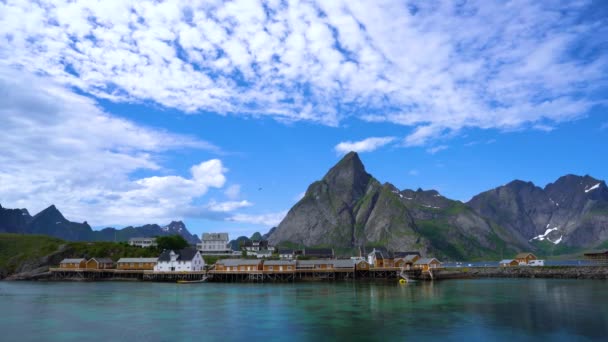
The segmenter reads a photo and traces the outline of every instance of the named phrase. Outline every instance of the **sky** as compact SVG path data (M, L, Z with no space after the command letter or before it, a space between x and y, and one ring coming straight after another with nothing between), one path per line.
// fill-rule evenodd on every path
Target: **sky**
M314 180L320 179L347 151L358 151L369 173L402 189L435 189L451 199L466 201L476 194L520 178L543 186L568 173L608 179L606 152L608 131L608 4L603 1L251 1L6 1L0 3L0 205L10 208L27 208L33 214L54 203L68 220L89 222L95 229L183 220L192 233L226 231L233 237L265 231L278 224Z

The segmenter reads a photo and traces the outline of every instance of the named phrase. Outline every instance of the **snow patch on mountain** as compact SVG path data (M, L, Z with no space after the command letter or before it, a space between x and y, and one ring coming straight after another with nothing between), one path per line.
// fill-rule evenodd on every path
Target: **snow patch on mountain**
M585 193L587 193L593 190L598 189L601 183L598 183L596 184L591 187L587 189L587 188L584 189Z

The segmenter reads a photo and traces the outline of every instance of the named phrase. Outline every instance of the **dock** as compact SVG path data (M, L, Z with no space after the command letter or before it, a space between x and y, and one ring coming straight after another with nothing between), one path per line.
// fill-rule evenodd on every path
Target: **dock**
M399 267L387 267L383 268L372 268L368 270L344 269L298 269L291 271L236 270L230 271L223 270L221 271L212 269L207 271L193 272L157 272L146 270L91 269L78 269L50 268L51 280L135 280L159 282L176 282L180 280L194 281L206 279L210 282L280 282L348 280L363 279L399 279L404 272L411 278L419 278L421 271L417 270L404 271Z

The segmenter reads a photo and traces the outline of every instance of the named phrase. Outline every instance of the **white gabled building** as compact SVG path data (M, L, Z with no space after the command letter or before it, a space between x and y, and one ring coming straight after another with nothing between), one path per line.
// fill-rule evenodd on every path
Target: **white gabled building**
M200 243L197 244L197 249L203 254L232 254L232 250L228 244L229 242L229 238L228 233L203 233L203 235Z
M175 252L172 250L163 252L158 259L158 261L154 268L154 272L196 272L204 270L205 263L200 252L192 248L187 248Z

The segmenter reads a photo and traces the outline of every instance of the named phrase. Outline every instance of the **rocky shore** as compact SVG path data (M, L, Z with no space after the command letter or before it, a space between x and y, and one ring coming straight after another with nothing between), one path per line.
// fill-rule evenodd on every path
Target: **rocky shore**
M567 279L608 279L608 265L603 266L555 266L533 267L474 267L452 268L433 271L434 280L475 278L544 278ZM429 279L428 275L424 274L423 279Z

